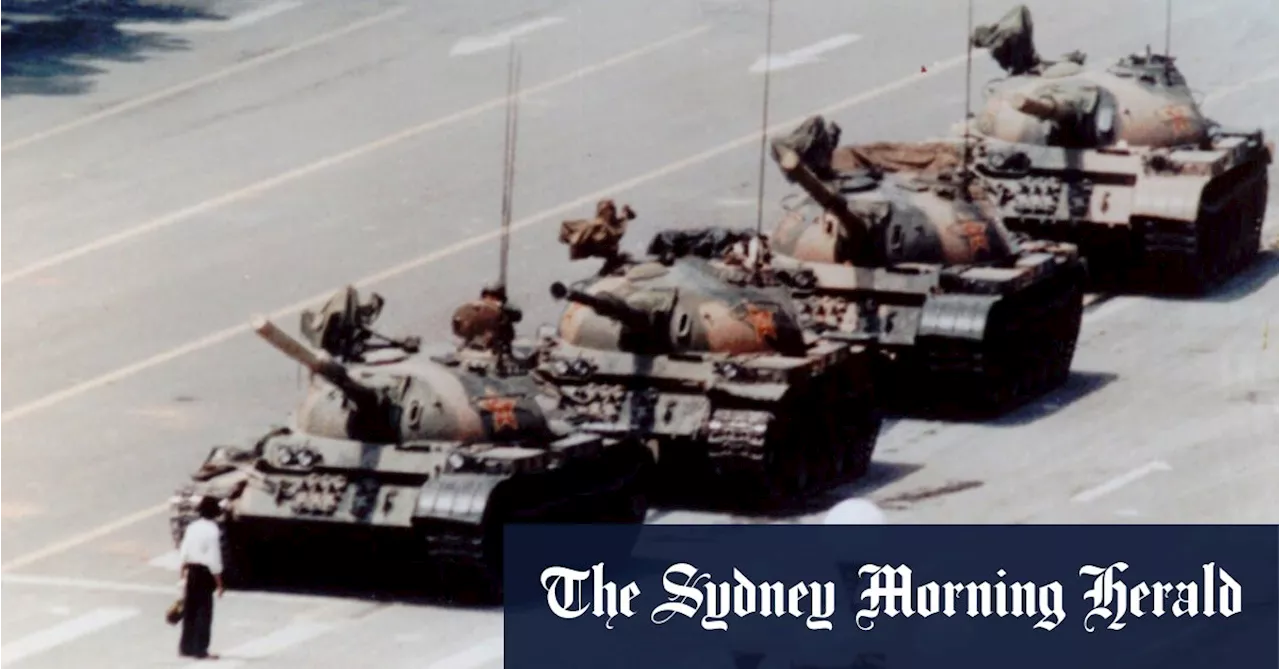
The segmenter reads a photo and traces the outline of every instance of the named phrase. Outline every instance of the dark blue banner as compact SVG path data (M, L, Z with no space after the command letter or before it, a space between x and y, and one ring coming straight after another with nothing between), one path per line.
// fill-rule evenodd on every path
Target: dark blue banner
M744 525L740 526L510 526L506 533L505 661L507 669L893 669L977 667L986 669L1280 667L1280 578L1280 530L1275 526L842 526Z

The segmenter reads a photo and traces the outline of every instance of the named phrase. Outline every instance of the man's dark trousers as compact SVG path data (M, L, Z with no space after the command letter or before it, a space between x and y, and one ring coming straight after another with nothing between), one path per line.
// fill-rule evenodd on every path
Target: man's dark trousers
M215 590L215 581L209 569L205 566L192 564L187 566L187 571L182 631L180 643L180 655L198 658L207 655L210 643L213 612L213 597Z

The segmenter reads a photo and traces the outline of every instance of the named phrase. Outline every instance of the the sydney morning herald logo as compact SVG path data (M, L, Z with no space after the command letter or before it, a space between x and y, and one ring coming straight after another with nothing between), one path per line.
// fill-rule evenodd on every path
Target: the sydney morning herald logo
M1007 582L1005 569L996 569L994 579L968 582L919 582L909 566L865 564L855 569L843 565L859 607L855 615L856 626L865 632L873 629L879 616L895 617L967 616L972 618L1023 617L1034 621L1033 628L1052 631L1067 619L1063 583ZM688 563L674 563L662 574L661 587L668 597L648 613L649 622L660 626L678 618L698 620L703 630L728 630L731 618L761 617L802 619L809 630L832 631L839 590L833 581L804 581L790 582L754 580L734 567L730 580L720 580ZM1081 623L1089 633L1100 629L1121 630L1134 620L1166 617L1230 617L1242 611L1241 585L1213 561L1203 565L1196 579L1174 582L1127 582L1122 578L1129 565L1118 561L1108 566L1083 565L1077 572L1087 608ZM642 592L635 580L622 585L606 578L604 562L583 570L553 565L540 573L549 611L562 619L573 619L588 615L604 620L605 628L615 629L615 619L636 617L635 601Z

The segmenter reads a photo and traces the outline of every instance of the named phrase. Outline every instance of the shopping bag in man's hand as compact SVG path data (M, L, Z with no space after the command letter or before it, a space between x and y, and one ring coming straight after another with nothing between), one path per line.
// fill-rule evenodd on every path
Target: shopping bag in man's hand
M185 599L179 597L167 610L165 616L166 622L170 625L176 625L183 619Z

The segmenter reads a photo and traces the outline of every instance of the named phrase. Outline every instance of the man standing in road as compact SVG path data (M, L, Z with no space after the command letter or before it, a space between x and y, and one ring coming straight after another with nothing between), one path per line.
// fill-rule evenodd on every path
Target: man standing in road
M213 596L215 591L220 598L223 593L220 529L214 520L220 512L217 500L204 496L197 508L200 518L190 523L186 529L179 550L185 584L183 623L179 650L180 656L216 660L217 656L208 653L213 615Z

